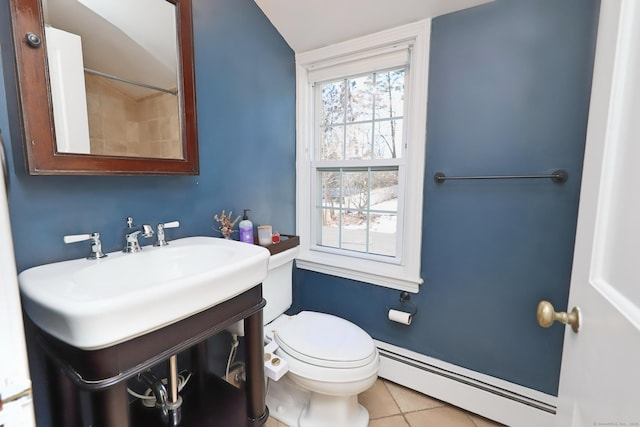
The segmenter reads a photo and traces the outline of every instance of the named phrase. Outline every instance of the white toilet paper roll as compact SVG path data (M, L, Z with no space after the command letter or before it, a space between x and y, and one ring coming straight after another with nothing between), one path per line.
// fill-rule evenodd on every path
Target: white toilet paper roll
M390 309L388 313L388 319L395 322L407 325L410 325L412 321L412 314L407 312L391 309Z

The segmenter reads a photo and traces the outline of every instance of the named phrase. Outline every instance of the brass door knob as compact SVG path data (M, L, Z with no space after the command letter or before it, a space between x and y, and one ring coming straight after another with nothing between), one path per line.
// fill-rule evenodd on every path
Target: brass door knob
M581 315L579 307L574 307L569 313L563 312L556 312L553 306L550 302L543 300L538 304L537 311L537 319L540 326L547 328L551 326L556 321L565 324L569 324L574 332L578 332L581 324Z

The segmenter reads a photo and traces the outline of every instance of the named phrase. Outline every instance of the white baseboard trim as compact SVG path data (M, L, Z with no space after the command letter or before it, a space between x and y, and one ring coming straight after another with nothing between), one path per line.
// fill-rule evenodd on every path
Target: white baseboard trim
M513 427L537 427L554 425L557 402L556 397L493 377L473 371L396 346L379 341L375 341L379 350L381 364L378 376L482 416Z

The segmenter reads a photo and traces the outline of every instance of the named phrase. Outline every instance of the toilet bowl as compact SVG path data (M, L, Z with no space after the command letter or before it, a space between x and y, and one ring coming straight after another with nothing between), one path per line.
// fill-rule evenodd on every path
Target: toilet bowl
M292 316L282 315L265 327L267 338L274 340L279 347L274 354L288 362L289 370L283 381L272 382L267 393L267 404L273 417L291 426L308 427L334 426L339 427L364 427L368 425L369 418L368 411L357 402L357 395L372 386L376 379L379 367L379 356L373 341L365 331L345 319L322 313L304 311ZM290 395L297 395L298 399L291 399Z
M299 250L295 247L271 256L267 278L262 282L263 296L267 302L263 311L265 342L276 348L275 355L288 363L288 372L277 381L269 379L267 386L266 403L272 417L292 427L367 427L369 419L368 411L358 403L357 396L373 385L377 378L379 367L379 355L372 338L358 326L337 316L310 311L303 311L295 315L285 315L292 302L292 274L293 262ZM243 335L243 325L241 321L229 329L232 333Z

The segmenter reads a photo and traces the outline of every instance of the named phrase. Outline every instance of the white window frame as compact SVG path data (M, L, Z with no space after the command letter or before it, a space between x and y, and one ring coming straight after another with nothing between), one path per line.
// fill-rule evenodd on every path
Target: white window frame
M300 268L395 289L417 293L423 281L420 275L422 228L423 189L426 143L427 102L430 28L432 20L426 19L417 22L308 52L296 54L297 118L296 145L296 211L297 233L301 237L300 249L296 264ZM402 239L398 243L397 251L399 255L396 262L381 261L379 257L362 254L346 255L342 252L315 248L313 222L316 203L312 189L315 170L312 166L315 133L314 82L343 77L363 71L374 71L378 68L385 68L386 62L400 51L408 48L410 53L409 78L404 84L410 96L406 103L404 130L406 144L402 154L406 167L404 206L399 207L398 228L402 227Z

